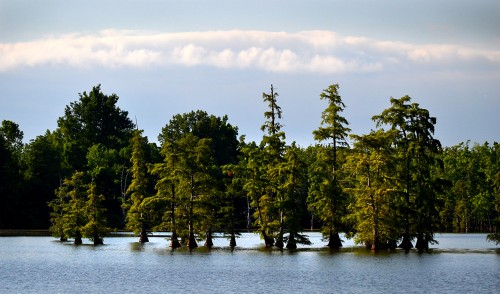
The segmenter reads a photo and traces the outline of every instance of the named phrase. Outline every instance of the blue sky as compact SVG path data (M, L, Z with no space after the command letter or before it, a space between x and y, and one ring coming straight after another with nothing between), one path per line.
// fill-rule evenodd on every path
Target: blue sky
M500 7L500 1L398 1L392 0L370 1L238 1L59 1L5 1L0 1L0 120L9 119L19 124L27 141L57 127L57 118L63 115L64 107L78 98L78 94L101 83L103 92L120 96L119 107L127 111L152 142L173 115L199 109L221 116L227 114L231 123L250 140L260 141L265 105L262 101L262 92L268 92L272 83L280 95L278 102L282 107L284 130L289 142L296 141L303 146L314 144L311 132L319 126L321 113L326 106L319 98L320 92L334 82L340 84L340 93L346 106L345 114L353 133L364 134L374 128L371 117L389 106L389 98L408 95L437 118L436 137L445 145L449 146L468 140L475 142L499 141L500 135Z

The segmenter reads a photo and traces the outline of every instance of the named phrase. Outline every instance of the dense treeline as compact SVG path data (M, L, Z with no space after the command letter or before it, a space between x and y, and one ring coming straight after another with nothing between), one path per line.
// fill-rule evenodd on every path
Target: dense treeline
M244 136L238 137L238 129L230 124L227 116L217 117L200 110L173 116L159 134L160 147L150 142L117 104L118 95L104 95L99 86L79 95L79 99L66 107L56 129L23 144L23 133L15 122L4 120L0 128L0 229L49 228L62 240L70 238L80 244L85 237L100 245L106 233L115 228L134 231L143 243L148 241L148 231L172 231L170 246L174 248L184 245L192 248L198 246L197 241L205 240L205 246L212 246L212 232L225 232L231 246L235 246L238 232L251 228L259 233L267 246L294 248L299 244L309 244L305 229L320 229L330 248L342 247L339 231L373 249L416 247L425 251L433 240L434 232L489 232L488 238L498 242L500 221L500 192L499 146L497 142L483 145L466 143L444 148L434 136L435 117L408 96L397 99L391 97L389 107L373 117L374 129L368 134L351 134L348 119L341 115L346 106L339 94L339 86L333 83L319 95L326 103L321 124L313 133L316 144L305 148L286 143L286 136L281 123L282 110L278 102L278 94L272 86L262 97L268 108L264 114L262 142L246 142Z

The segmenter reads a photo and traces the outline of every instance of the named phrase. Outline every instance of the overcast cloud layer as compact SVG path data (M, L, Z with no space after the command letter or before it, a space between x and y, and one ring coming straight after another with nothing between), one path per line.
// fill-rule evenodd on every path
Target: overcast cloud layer
M431 65L442 69L451 68L463 70L487 66L497 68L500 64L500 50L494 50L450 44L412 44L388 40L377 40L355 36L344 36L331 31L302 31L297 33L235 30L219 31L167 33L117 30L103 30L96 34L82 34L76 33L50 37L27 42L9 43L0 43L0 71L6 71L24 67L37 67L47 65L67 65L80 68L99 66L110 68L125 67L165 67L176 65L191 67L196 66L207 66L232 69L255 69L273 72L343 73L348 72L376 72L410 66Z

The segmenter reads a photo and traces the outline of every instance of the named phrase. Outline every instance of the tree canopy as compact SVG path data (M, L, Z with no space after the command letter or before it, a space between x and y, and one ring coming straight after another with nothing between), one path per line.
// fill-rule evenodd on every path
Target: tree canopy
M200 110L174 115L163 127L158 137L159 145L150 142L128 117L128 112L120 109L118 96L103 94L99 85L78 95L78 99L66 106L55 130L49 130L27 143L23 143L23 132L15 122L3 120L0 130L0 228L50 228L54 236L80 244L84 237L99 245L110 229L127 229L140 236L139 241L146 242L151 231L171 231L170 246L195 248L205 238L205 246L211 247L214 232L221 232L228 238L231 247L236 246L236 238L241 230L253 230L261 236L266 246L295 249L298 244L309 244L306 229L320 229L330 248L336 249L342 246L341 234L374 250L393 249L398 245L407 251L414 246L420 251L428 250L436 232L486 232L489 240L499 243L500 211L500 192L499 150L497 142L480 144L467 142L443 148L435 135L436 117L408 96L390 98L388 107L373 117L374 129L367 134L353 134L343 113L347 103L340 96L338 84L330 84L318 97L326 103L319 127L311 132L317 144L303 148L287 141L282 119L286 110L280 106L276 89L272 84L269 91L262 93L262 100L267 106L261 128L262 138L260 142L246 142L244 136L238 137L238 128L229 123L228 116L219 117Z

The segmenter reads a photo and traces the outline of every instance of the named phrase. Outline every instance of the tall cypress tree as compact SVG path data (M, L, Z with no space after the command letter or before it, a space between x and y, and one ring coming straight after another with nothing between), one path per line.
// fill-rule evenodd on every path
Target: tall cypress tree
M338 149L347 146L347 137L350 130L348 127L348 121L342 115L345 106L338 92L339 84L332 84L320 94L320 98L328 102L327 108L323 111L321 125L317 130L313 131L314 139L320 142L326 141L329 146L325 146L318 154L316 171L320 177L315 177L316 183L311 185L309 200L309 208L322 220L323 224L322 232L325 238L329 240L328 246L331 248L339 248L343 245L339 235L339 228L341 230L343 213L346 211L346 196L339 182Z
M411 103L410 96L405 96L398 99L390 98L391 106L378 115L374 116L373 119L378 127L386 125L396 133L393 143L399 164L397 168L398 189L402 197L400 208L402 216L401 225L403 229L400 247L407 250L413 247L412 240L417 237L417 250L427 250L430 243L435 242L433 238L434 232L438 230L437 194L440 189L438 180L432 177L431 168L439 159L438 155L441 151L441 143L433 137L436 118L430 116L429 111L420 107L418 103Z

